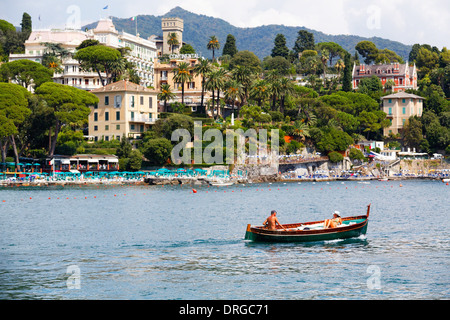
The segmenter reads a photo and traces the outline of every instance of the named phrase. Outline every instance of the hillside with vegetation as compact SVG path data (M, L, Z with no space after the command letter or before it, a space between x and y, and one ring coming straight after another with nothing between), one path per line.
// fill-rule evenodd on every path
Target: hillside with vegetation
M97 104L98 98L90 92L52 82L52 75L61 66L64 52L58 44L53 44L41 63L28 60L19 60L0 64L0 149L3 162L19 162L20 157L46 158L55 154L96 153L114 153L119 156L122 170L139 170L142 161L155 165L165 165L176 142L171 141L171 133L178 128L188 129L192 138L194 120L203 119L204 129L212 128L219 129L225 137L229 129L279 130L281 136L289 139L280 139L280 153L285 154L297 154L306 149L320 152L334 162L342 161L342 154L354 144L366 140L382 140L390 147L412 147L430 154L437 152L450 154L450 51L425 44L414 44L406 59L418 67L418 89L409 91L425 98L422 116L408 119L401 134L383 136L383 128L390 126L390 121L380 107L381 97L391 93L392 85L388 82L383 86L379 78L375 76L361 80L357 91L352 88L352 67L362 61L369 64L406 60L396 52L366 40L358 42L353 49L355 54L334 42L318 42L313 33L301 29L296 33L295 44L291 50L285 35L278 32L267 46L271 52L261 61L260 53L239 49L235 35L229 34L219 51L216 46L218 38L211 34L205 41L209 48L225 53L217 59L200 59L194 67L181 62L171 75L182 85L191 80L192 73L203 78L205 91L210 93L211 98L205 98L195 114L181 103L168 103L174 95L170 86L162 88L157 98L171 112L161 113L157 122L135 142L123 137L118 141L99 141L93 144L86 141L89 106ZM104 46L93 40L86 40L79 47L74 56L86 69L98 71L108 70L104 85L129 76L126 69L126 52ZM0 45L4 53L23 53L24 32L31 31L31 19L24 14L22 31L15 31L8 22L0 20ZM229 116L222 117L225 109L232 110L236 119L233 125ZM362 159L363 155L352 150L349 158ZM303 83L296 81L296 75L302 75ZM202 142L203 148L210 146L207 140ZM99 63L98 56L109 56Z
M178 7L176 7L167 13L161 16L147 15L137 15L138 31L143 39L153 35L162 35L161 26L161 19L167 17L178 17L184 19L184 24L183 41L192 45L196 52L207 58L211 58L211 53L206 48L206 44L211 35L215 35L218 39L220 43L224 44L228 34L232 34L236 39L236 46L239 51L247 50L253 52L261 59L270 55L273 42L277 34L284 34L286 38L286 43L288 48L293 49L297 36L298 30L305 30L313 34L316 42L334 42L339 44L343 48L351 53L354 53L356 44L364 40L372 41L378 48L392 50L402 57L406 61L411 50L411 46L394 41L377 37L369 38L362 37L355 35L331 35L304 27L292 27L281 25L268 25L251 28L242 28L234 26L222 19L193 13ZM113 22L117 30L135 34L136 26L135 22L128 18L125 19L113 17ZM82 27L90 29L97 27L97 21Z

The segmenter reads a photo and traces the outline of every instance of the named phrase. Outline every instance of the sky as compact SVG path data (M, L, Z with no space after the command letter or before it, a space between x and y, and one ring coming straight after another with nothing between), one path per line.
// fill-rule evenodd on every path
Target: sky
M24 11L32 16L33 29L63 28L69 26L79 27L107 16L123 18L146 14L160 16L177 6L194 13L220 18L237 27L253 27L272 24L282 24L288 26L306 27L329 34L349 34L367 37L377 36L411 45L417 43L450 48L450 1L446 0L282 0L136 0L129 1L114 0L0 0L0 18L19 26Z

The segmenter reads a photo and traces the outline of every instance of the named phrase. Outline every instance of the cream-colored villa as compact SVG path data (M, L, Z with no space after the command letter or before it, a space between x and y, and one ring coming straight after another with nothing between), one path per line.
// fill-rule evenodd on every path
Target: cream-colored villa
M91 107L91 112L89 116L89 132L90 138L96 141L102 140L109 141L113 139L120 140L124 134L127 138L134 139L139 138L143 132L147 131L157 118L157 91L138 85L126 80L122 80L91 91L94 94L100 99L98 105Z
M387 118L391 121L390 127L384 128L383 134L387 137L390 133L395 134L400 133L405 124L411 116L416 116L421 117L423 110L423 102L424 98L416 95L403 92L393 94L382 97L382 110L387 114Z

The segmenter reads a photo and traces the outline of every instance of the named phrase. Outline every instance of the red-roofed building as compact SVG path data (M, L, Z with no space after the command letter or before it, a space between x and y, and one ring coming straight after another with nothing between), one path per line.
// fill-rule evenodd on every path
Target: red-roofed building
M394 84L392 88L392 92L401 92L407 89L417 89L417 72L415 64L409 67L408 63L405 64L393 63L391 64L382 64L368 65L362 64L358 66L355 64L353 68L352 81L353 89L357 89L360 81L365 78L369 78L375 75L380 79L383 86L390 80L392 80Z

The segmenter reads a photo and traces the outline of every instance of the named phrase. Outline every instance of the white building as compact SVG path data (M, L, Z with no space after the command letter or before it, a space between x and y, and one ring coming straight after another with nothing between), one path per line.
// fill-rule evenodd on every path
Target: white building
M56 29L46 30L33 30L25 44L25 54L11 54L9 60L12 61L22 59L26 59L41 63L43 56L47 49L43 43L59 43L64 48L73 54L75 53L76 49L84 40L91 39L96 39L102 44L112 48L120 48L129 47L131 50L126 58L135 65L135 69L141 80L140 85L145 86L153 86L154 78L153 64L157 54L155 42L124 32L118 32L110 19L101 19L95 29L85 31L69 29L60 30ZM87 72L80 69L78 61L69 56L62 61L63 73L55 73L53 78L55 82L72 86L86 90L91 90L102 87L98 74L95 72ZM107 75L102 74L102 77Z

